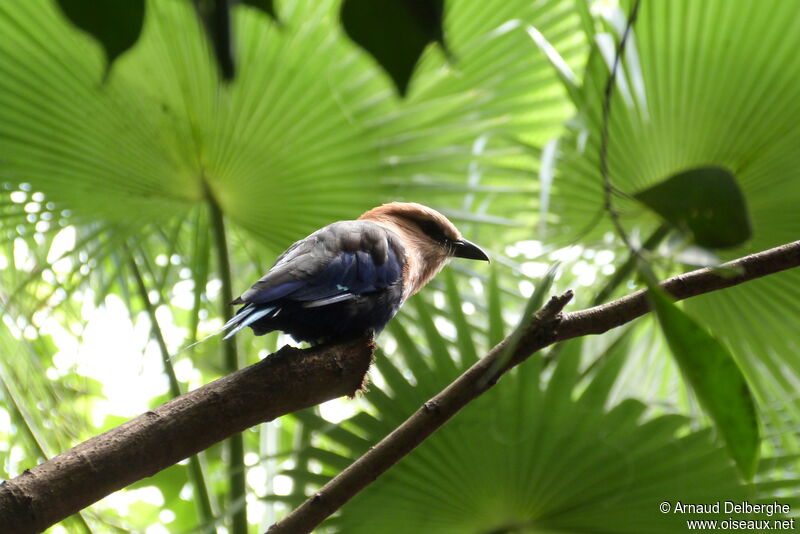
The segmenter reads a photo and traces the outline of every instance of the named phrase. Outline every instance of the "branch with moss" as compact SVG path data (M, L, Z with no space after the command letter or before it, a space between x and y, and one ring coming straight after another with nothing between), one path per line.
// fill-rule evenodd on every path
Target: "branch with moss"
M372 358L372 343L363 339L347 343L301 350L287 347L257 363L171 401L27 471L0 485L0 524L9 532L38 532L119 489L155 473L249 427L342 395L352 395L361 388ZM507 360L506 347L510 341L508 337L439 394L427 402L405 422L270 530L270 534L309 532L427 438L468 403L493 386L503 374L538 351L554 343L581 336L599 334L632 321L650 311L645 291L639 291L603 305L570 313L560 313L572 296L571 292L551 299L531 320ZM800 240L724 264L718 269L702 269L668 279L660 285L679 300L727 288L800 265ZM505 365L493 366L499 359Z

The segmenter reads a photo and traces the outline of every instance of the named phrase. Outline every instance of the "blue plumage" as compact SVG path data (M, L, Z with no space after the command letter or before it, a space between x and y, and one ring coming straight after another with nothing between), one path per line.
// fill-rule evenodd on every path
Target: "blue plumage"
M297 340L315 343L356 337L369 331L379 332L396 313L406 298L426 284L451 256L488 261L486 254L477 246L463 239L455 227L441 214L427 207L410 203L390 203L370 210L358 220L336 222L295 243L280 256L269 272L231 304L244 304L222 330L230 330L226 339L249 325L257 336L275 330L285 331Z
M249 325L258 336L273 330L285 331L300 341L320 342L331 339L341 339L362 334L369 330L379 332L395 314L401 303L403 291L402 273L404 264L403 246L398 237L383 227L368 221L343 221L328 226L295 244L287 250L265 276L233 303L246 304L225 327L232 329L226 338Z

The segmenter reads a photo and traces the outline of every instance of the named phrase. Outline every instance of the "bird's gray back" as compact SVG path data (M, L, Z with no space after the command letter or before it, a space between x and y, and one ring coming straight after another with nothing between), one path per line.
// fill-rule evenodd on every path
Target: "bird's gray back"
M268 272L240 297L241 302L263 302L291 294L296 288L290 290L292 285L302 281L311 281L316 277L327 274L324 278L316 281L323 285L328 277L333 281L342 270L348 269L345 259L367 255L372 262L361 261L357 264L364 271L364 265L374 264L376 276L373 280L367 279L369 272L361 273L359 283L348 288L361 293L394 284L400 276L404 262L404 247L399 237L388 229L369 221L354 220L335 222L296 242L283 253ZM344 264L337 270L337 261ZM280 288L289 290L285 294Z

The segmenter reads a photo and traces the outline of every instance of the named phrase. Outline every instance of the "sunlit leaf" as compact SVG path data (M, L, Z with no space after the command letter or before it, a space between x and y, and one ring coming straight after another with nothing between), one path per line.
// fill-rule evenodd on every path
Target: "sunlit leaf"
M501 300L502 296L499 286L498 274L499 268L492 264L490 270L488 286L489 290L487 298L488 310L487 308L488 333L489 343L493 346L499 343L505 336L505 325L502 310Z
M558 270L559 264L555 263L548 270L542 278L537 283L534 291L528 300L518 323L512 332L508 336L508 341L501 355L494 363L487 372L485 379L488 380L499 370L505 367L516 350L524 334L530 327L535 317L536 312L541 309L549 293Z
M748 478L752 478L757 467L760 443L760 431L755 402L745 377L728 349L678 307L661 291L653 285L649 295L673 355L698 398L713 421L743 475Z
M456 329L457 344L460 357L466 364L470 364L478 360L478 355L473 337L475 328L471 326L463 309L463 304L456 279L451 269L447 269L440 275L444 278L446 286L446 295L448 303L448 314L453 321Z

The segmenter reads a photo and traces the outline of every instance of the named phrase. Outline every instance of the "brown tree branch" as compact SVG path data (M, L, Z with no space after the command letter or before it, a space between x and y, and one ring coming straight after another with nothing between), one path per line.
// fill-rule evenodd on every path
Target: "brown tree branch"
M343 395L353 395L361 388L372 358L372 340L360 339L349 343L303 350L287 347L257 363L174 399L120 426L93 438L43 463L0 485L0 532L19 534L39 532L115 491L172 465L252 426Z
M486 381L486 374L496 360L503 358L508 337L436 396L427 402L402 424L329 482L314 495L268 530L268 534L301 534L310 532L354 496L415 448L467 404L492 386L506 372L546 346L575 337L602 333L640 317L650 310L645 291L637 292L609 303L576 312L558 315L571 298L571 291L560 297L554 297L536 316L522 337L507 364ZM730 262L717 269L702 269L668 279L660 285L678 300L729 287L800 265L800 241L788 244Z

